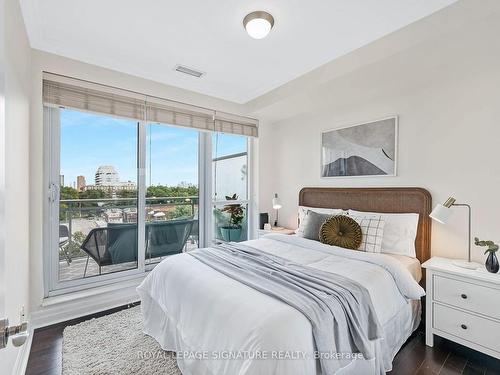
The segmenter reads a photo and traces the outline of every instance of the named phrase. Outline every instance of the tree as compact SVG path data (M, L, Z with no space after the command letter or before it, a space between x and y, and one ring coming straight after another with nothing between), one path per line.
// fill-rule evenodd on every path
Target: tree
M118 198L136 198L137 196L137 190L121 190L116 193L116 194Z
M79 231L76 231L72 236L72 241L65 245L64 250L65 251L60 251L59 255L60 259L61 260L65 259L65 253L66 251L69 255L70 259L81 256L85 256L87 254L82 251L80 247L87 236L83 232Z
M62 186L60 192L60 199L64 200L69 199L78 199L79 197L79 195L77 190L71 187L66 186Z
M187 205L177 205L179 206L175 206L173 210L169 211L167 214L167 220L171 220L185 218L189 218L193 216L192 209L191 211L191 206Z
M79 198L82 199L100 199L105 198L109 196L105 191L101 190L86 190L79 193Z
M170 186L164 185L150 186L147 188L146 197L179 197L198 196L198 188L196 185L184 183L182 183L177 186Z

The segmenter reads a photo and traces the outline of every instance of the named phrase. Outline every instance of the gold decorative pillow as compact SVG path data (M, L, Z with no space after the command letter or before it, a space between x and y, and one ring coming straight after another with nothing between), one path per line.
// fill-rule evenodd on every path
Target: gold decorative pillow
M319 232L319 236L320 242L333 246L337 246L349 249L358 249L362 241L362 233L360 225L353 219L344 215L337 215L326 220L322 225Z

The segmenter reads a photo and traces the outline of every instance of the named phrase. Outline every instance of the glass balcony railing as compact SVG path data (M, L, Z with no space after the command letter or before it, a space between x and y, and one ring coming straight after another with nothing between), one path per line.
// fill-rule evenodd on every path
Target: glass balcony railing
M71 199L60 200L59 247L59 280L70 280L129 269L137 267L137 197L129 198ZM185 251L198 246L198 209L199 199L197 195L186 197L148 197L145 202L146 236L146 264L155 263L161 259L167 245L161 242L168 242L167 236L173 229L161 224L190 221L189 233L186 233L187 239L182 245ZM121 237L113 240L122 251L128 247L135 261L123 261L104 267L96 267L92 260L88 261L89 256L88 252L83 251L81 247L91 232L97 237L104 235L108 236L105 241L109 245L113 235Z

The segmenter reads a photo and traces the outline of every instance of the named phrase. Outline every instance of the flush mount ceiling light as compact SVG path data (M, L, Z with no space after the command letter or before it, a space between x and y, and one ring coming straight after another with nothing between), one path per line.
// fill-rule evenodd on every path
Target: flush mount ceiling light
M274 24L274 19L272 15L264 11L254 11L245 16L243 20L243 24L247 32L252 38L257 39L262 39L268 35Z

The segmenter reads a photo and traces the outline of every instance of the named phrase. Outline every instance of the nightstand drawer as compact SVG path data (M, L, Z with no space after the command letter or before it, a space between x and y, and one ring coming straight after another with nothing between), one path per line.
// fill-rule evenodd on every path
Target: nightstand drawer
M500 290L496 289L469 283L445 277L434 275L433 299L447 304L495 318L500 319Z
M498 338L500 330L500 323L484 318L438 304L433 303L433 316L434 328L468 341L495 351L500 352L500 341Z

